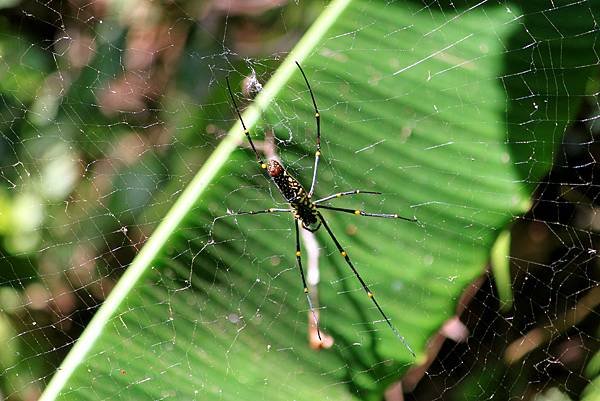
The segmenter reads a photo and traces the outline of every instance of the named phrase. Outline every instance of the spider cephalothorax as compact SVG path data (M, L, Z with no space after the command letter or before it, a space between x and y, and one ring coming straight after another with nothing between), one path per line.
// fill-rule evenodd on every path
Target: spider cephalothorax
M316 136L316 149L312 180L308 193L297 179L288 173L281 163L276 160L272 159L265 163L257 151L243 120L227 78L227 85L232 101L246 136L261 168L265 169L290 207L289 209L271 208L262 211L240 212L233 215L256 214L282 212L291 212L295 220L296 246L296 258L309 306L314 318L319 339L321 339L316 313L314 312L302 264L299 236L299 227L315 233L322 225L333 241L340 254L344 259L387 324L410 352L414 356L414 352L393 325L376 300L373 294L353 264L348 255L335 236L324 217L318 209L325 209L338 212L350 213L359 216L401 219L415 222L416 219L402 217L396 214L369 213L361 210L342 208L320 204L339 197L361 194L371 194L380 195L380 192L370 191L352 190L333 194L315 201L311 200L317 179L317 170L321 154L320 141L321 134L320 123L320 116L312 89L304 72L298 62L296 63L308 87L314 108L317 129Z

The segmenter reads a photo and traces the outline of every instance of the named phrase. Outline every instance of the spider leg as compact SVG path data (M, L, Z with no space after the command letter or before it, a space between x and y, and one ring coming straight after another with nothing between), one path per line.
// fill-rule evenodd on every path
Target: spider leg
M304 287L304 292L306 296L309 306L311 312L314 320L315 326L317 330L317 335L320 341L322 341L318 320L317 316L315 311L309 294L309 290L306 281L304 271L302 265L300 244L299 221L295 218L295 226L296 248L296 253L295 253L302 280Z
M358 190L353 190L349 191L341 192L327 196L327 197L314 201L315 205L316 204L330 200L335 198L339 198L345 196L360 194L370 194L379 195L383 194L381 192L371 191L366 191L360 190L356 189Z
M417 218L409 218L400 216L397 214L370 213L361 210L355 209L342 208L330 206L322 205L315 206L318 208L331 210L341 212L353 214L360 216L375 217L385 218L400 219L412 222L417 222Z
M226 81L229 93L234 106L236 112L243 128L244 129L244 133L247 138L256 157L259 165L262 169L266 169L267 167L266 163L262 159L257 151L253 142L250 136L249 130L247 128L243 120L239 109L233 95L228 77L226 77Z
M318 165L321 154L321 145L320 140L321 140L320 117L320 113L318 109L314 95L308 80L300 64L297 61L295 62L299 69L305 81L309 91L312 101L314 108L317 129L316 148L314 165L313 170L313 174L311 186L309 191L308 196L311 197L314 191L317 179L317 175Z
M286 212L292 212L292 209L272 208L256 211L248 211L232 212L227 214L227 215L221 217L235 216L244 215L252 215L269 213Z
M320 212L317 213L327 232L332 239L341 255L343 256L346 262L351 269L355 276L359 281L367 295L371 300L378 310L380 314L397 337L403 344L414 358L416 355L405 339L392 324L390 320L384 312L371 291L354 266L347 253L342 247L324 218Z

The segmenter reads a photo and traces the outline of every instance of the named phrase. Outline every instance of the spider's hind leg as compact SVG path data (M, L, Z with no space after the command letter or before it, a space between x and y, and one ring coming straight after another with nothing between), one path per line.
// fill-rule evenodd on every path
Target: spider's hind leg
M343 192L339 192L317 200L313 203L317 204L333 199L342 197L346 196L350 196L354 195L363 194L382 195L382 193L377 191L367 191L355 189L356 190L352 190Z
M353 264L350 258L337 239L321 213L317 213L325 229L331 238L343 258L352 271L356 278L357 278L366 294L375 306L389 327L414 358L416 355L404 337L397 330L376 300L374 295Z
M307 298L308 304L309 304L310 312L312 315L317 332L318 340L322 341L317 314L314 309L310 296L309 292L309 288L307 284L302 264L300 244L299 222L296 218L295 225L296 249L295 255L300 272L304 288L304 292Z
M228 210L227 214L221 217L237 216L246 215L252 215L270 213L292 212L292 209L274 208L269 208L269 209L254 211L243 211L233 212Z

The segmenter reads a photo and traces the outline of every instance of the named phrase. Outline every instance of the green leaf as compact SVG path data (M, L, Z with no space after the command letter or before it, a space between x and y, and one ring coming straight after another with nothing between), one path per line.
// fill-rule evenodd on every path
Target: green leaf
M542 14L494 5L460 9L423 8L420 4L387 5L379 2L337 0L331 3L243 115L258 141L264 128L273 127L278 138L291 140L292 146L279 149L280 156L305 185L309 181L314 147L314 118L310 97L293 60L299 60L313 85L323 120L323 160L317 196L355 188L384 192L381 197L358 196L338 203L376 212L387 211L416 216L421 224L326 213L328 221L383 307L422 361L427 340L454 312L463 289L482 273L499 231L528 207L533 185L551 167L553 151L577 108L576 100L583 92L591 69L573 67L594 64L587 53L575 51L593 43L593 35L576 35L576 31L593 32L593 28L570 16L576 6ZM50 383L42 399L268 399L273 400L380 399L385 388L400 377L415 360L387 327L323 230L316 233L321 249L319 297L322 330L334 336L335 346L317 353L307 345L308 312L295 262L293 221L289 215L222 217L227 210L265 209L282 200L261 174L250 152L237 146L244 137L238 122L173 206L96 315ZM550 79L541 72L522 67L536 57L535 65L551 65L554 57L570 54L574 60L563 61L563 82ZM571 34L567 39L545 28L549 24ZM526 91L545 94L543 100L522 96ZM544 44L538 48L524 45L527 40ZM563 84L569 81L569 96L563 96Z
M587 366L586 365L585 373L586 377L590 378L590 379L600 375L600 352L596 352L590 360Z
M498 293L501 305L501 310L507 312L512 306L513 302L512 285L510 271L510 265L509 261L510 255L510 248L511 238L510 231L507 229L500 233L492 248L491 255L491 267L495 279L495 283Z
M600 396L600 352L596 352L586 367L585 371L585 375L591 380L588 384L583 391L581 401L592 401L597 400Z

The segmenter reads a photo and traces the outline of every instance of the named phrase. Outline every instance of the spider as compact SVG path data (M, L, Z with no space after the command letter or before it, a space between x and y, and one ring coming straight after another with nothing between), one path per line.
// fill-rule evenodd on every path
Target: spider
M234 213L230 215L252 215L281 212L288 212L292 214L295 224L296 250L295 254L306 297L317 328L317 335L321 341L321 335L317 319L309 293L302 262L300 242L300 227L313 233L323 226L337 248L337 249L361 285L367 296L373 303L387 324L396 336L413 356L416 355L405 339L394 326L357 270L319 209L323 209L362 216L405 220L412 222L417 222L416 218L401 217L397 214L369 213L362 210L336 207L323 204L325 202L342 197L362 194L381 195L381 192L371 191L365 191L357 189L336 193L313 201L312 197L316 186L318 166L322 154L321 149L321 115L318 109L314 94L307 77L300 64L295 62L303 77L311 97L316 123L316 147L311 186L308 193L297 179L293 176L276 159L270 159L266 164L257 151L253 141L243 119L232 91L228 76L226 79L228 90L234 107L250 146L256 157L259 167L266 172L288 204L290 208L273 208L257 211L243 211Z

